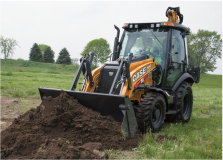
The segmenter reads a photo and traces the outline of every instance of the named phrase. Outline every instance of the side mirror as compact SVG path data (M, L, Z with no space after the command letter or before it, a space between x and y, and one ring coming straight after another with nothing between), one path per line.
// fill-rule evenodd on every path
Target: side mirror
M199 83L200 79L200 68L196 66L194 66L189 72L189 73L194 79L195 83Z

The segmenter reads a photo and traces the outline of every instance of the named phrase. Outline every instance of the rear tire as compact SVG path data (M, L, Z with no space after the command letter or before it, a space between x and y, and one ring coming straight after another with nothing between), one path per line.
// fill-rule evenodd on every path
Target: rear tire
M162 127L163 126L166 112L166 103L164 98L161 94L153 92L148 92L142 97L138 107L137 106L137 111L136 116L139 130L144 133L149 129L151 129L152 132L158 132Z
M190 119L192 113L193 103L193 96L191 86L189 83L185 82L179 87L179 89L177 91L177 96L178 94L179 98L177 98L178 102L177 104L180 104L180 120L182 120L182 122L188 122Z
M180 112L174 115L165 115L167 116L166 121L171 122L178 122L176 121L188 122L190 119L192 111L193 103L193 95L192 91L191 86L188 82L183 82L178 88L176 92L177 96L177 109L180 109Z

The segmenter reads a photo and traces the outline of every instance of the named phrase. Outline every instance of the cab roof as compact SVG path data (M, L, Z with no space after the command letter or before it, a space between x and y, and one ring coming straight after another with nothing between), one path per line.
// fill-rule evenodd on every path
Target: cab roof
M170 22L153 22L149 23L125 23L122 28L125 29L145 29L143 28L155 29L155 28L157 29L161 27L162 27L166 28L165 27L169 28L178 29L186 32L187 36L190 32L190 28L185 26L178 23Z

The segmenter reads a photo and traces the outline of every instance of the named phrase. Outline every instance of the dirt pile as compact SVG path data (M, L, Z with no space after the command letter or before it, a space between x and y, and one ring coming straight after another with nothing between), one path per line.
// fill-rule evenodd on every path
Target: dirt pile
M75 159L79 158L84 159L97 158L108 158L103 149L120 149L125 150L137 147L138 143L142 139L142 134L136 134L135 137L124 140L120 133L121 123L117 122L110 116L102 116L98 113L79 104L77 100L62 91L60 96L55 98L49 97L44 100L36 109L32 109L21 115L16 119L13 122L7 129L1 132L1 158L7 158L11 159L15 158L30 159L40 159L44 158L51 159L68 159L70 158Z

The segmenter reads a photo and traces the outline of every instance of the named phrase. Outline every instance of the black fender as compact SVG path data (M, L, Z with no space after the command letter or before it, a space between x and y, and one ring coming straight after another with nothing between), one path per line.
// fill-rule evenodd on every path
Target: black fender
M176 90L180 85L183 81L185 81L191 84L193 84L195 81L193 77L188 73L183 73L185 74L182 74L180 78L176 81L172 88L172 91L176 91Z
M150 86L146 88L149 89L151 91L157 92L164 96L167 106L167 110L169 106L173 105L174 100L174 96L169 94L167 91L159 88L157 88L153 86Z

